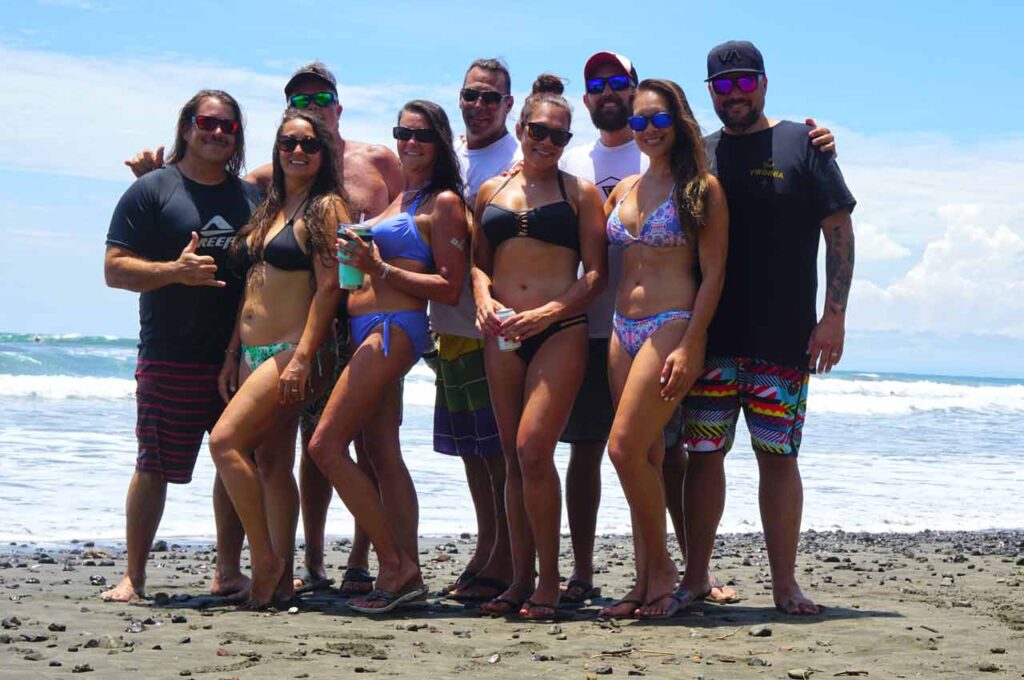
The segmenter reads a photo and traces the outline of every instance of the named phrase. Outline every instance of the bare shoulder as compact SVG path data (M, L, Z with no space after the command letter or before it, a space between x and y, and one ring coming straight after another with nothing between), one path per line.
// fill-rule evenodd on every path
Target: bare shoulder
M637 182L638 182L641 176L640 174L633 174L621 179L610 194L608 200L611 201L618 201L625 192Z
M273 173L273 167L271 163L265 163L254 170L244 177L244 181L257 186L266 191L269 187L272 181Z
M375 165L384 165L397 164L398 160L394 152L382 145L362 142L354 140L345 140L345 156L346 160L351 160L355 159L364 160Z
M346 205L343 199L338 194L330 194L323 197L324 206L328 214L333 214L339 222L346 222L350 221L350 216Z
M704 178L706 182L706 196L713 200L724 200L724 190L718 178L713 173L707 173Z
M481 200L489 201L490 199L498 189L508 178L499 175L495 177L490 178L480 185L477 194L477 203L479 204Z
M447 211L462 210L464 203L462 197L455 192L450 190L444 190L435 197L435 205L440 209Z

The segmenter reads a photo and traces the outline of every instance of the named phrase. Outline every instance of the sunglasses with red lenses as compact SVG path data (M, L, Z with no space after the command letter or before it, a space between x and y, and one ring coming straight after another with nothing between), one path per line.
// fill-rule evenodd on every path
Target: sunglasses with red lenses
M216 118L211 116L196 115L192 117L192 122L196 128L206 132L213 132L219 128L222 133L233 135L238 133L240 126L237 120Z
M288 136L282 135L277 138L276 142L278 149L290 153L295 151L296 147L300 147L303 152L311 155L320 153L322 146L320 139L313 137L307 137L300 139L293 136Z
M527 125L527 131L530 138L538 142L550 137L552 143L558 147L565 147L569 142L573 135L570 131L561 129L551 128L545 125L539 123L529 122Z
M756 90L760 81L760 74L746 74L730 77L722 77L711 79L712 90L719 95L727 95L731 94L734 88L738 88L740 92L749 94Z

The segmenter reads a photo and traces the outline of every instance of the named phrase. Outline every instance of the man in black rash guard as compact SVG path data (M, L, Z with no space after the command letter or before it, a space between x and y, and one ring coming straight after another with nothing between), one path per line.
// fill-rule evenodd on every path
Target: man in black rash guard
M686 572L677 597L699 598L709 589L707 569L725 498L724 457L732 445L739 412L743 409L760 473L759 501L771 571L774 603L779 610L790 615L814 615L822 608L802 593L794 575L804 494L797 461L805 412L809 373L828 371L842 359L846 305L853 273L854 247L851 213L856 204L833 157L815 151L808 140L809 125L769 119L763 114L767 82L762 54L748 41L731 41L713 48L708 56L708 81L712 102L724 127L704 139L712 168L725 190L729 208L729 244L724 291L709 330L705 369L684 402L685 446L690 455L684 494L687 547ZM822 318L816 316L817 258L820 233L825 237L827 287Z
M140 345L136 372L138 453L135 473L129 486L126 503L127 568L121 583L100 595L104 600L128 602L144 596L147 557L164 509L168 483L189 483L204 433L212 428L225 404L217 387L221 370L237 370L237 357L225 356L242 292L243 278L228 266L228 246L234 233L243 226L260 200L259 189L237 178L245 155L241 110L230 94L204 89L187 102L179 114L175 146L167 166L138 179L122 196L113 215L106 241L104 269L107 285L140 293ZM218 546L213 594L246 598L250 580L241 573L239 562L243 536L241 524L218 477L213 488Z

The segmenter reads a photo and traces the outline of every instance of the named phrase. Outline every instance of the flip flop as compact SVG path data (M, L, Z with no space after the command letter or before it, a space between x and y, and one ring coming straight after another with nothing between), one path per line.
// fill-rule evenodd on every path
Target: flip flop
M342 594L347 595L366 595L372 591L372 585L375 579L365 568L353 567L349 567L344 571L341 584L339 589ZM366 590L346 588L346 584L371 584Z
M672 592L662 594L649 600L643 606L649 606L656 602L669 597L673 602L663 614L655 615L638 615L637 619L646 620L659 620L672 618L693 604L706 598L708 594L694 596L687 591L682 591L678 589ZM683 608L683 603L688 596L692 598Z
M635 618L634 611L645 604L641 601L634 598L623 598L603 608L598 614L599 618L611 619L630 618ZM619 606L625 604L632 604L637 605L631 610L630 614L623 616L614 616L604 615L603 612L607 609Z
M557 619L559 615L558 603L540 603L536 602L531 599L527 599L523 604L519 611L520 615L524 620L533 621L545 621ZM549 609L553 612L551 616L534 616L530 614L534 608L539 609ZM524 609L527 613L523 614Z
M562 593L560 599L560 605L580 605L584 604L586 600L595 598L601 596L601 589L588 582L576 579L573 579L568 582L566 589ZM574 590L578 593L574 596L571 594Z
M509 589L509 584L499 579L487 577L475 577L464 584L457 593L448 595L448 598L463 603L482 602L486 602L494 599L495 595L502 593ZM462 590L483 588L493 591L488 594L472 593L463 593Z
M524 603L523 601L517 601L504 597L495 597L488 603L504 605L508 609L505 611L489 611L481 609L481 612L493 618L517 616Z
M710 581L710 588L708 596L705 599L710 602L721 605L732 604L739 603L741 599L738 594L730 595L724 595L724 589L732 587L716 578ZM716 590L723 595L717 598L714 594Z
M476 578L476 573L464 570L456 579L453 583L447 585L440 590L439 595L446 596L451 593L460 589Z
M318 576L307 570L305 576L294 579L300 584L295 587L295 595L301 595L307 593L330 589L329 588L334 584L334 580L325 576Z
M364 598L360 598L364 601L382 601L386 604L382 607L368 607L349 602L347 606L354 611L361 613L374 615L388 613L405 605L422 606L423 605L410 602L428 593L428 587L424 584L420 584L399 593L393 593L378 589L372 591Z
M825 613L826 609L823 605L814 604L818 611L814 612L788 611L782 604L776 603L775 602L775 608L781 613L787 616L801 617L805 618L808 617L819 616Z

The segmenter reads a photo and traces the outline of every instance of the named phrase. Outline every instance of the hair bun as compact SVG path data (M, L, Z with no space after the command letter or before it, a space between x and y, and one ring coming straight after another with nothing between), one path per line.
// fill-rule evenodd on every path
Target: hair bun
M564 82L559 76L549 73L544 73L539 75L533 84L531 94L550 93L562 95L564 91Z

